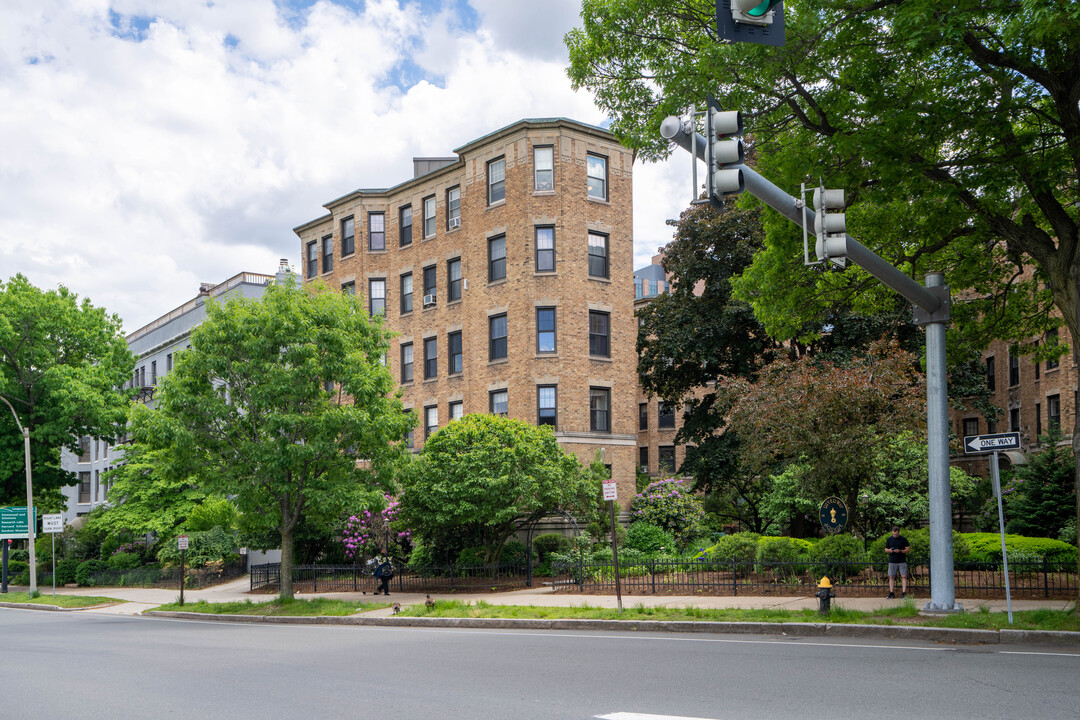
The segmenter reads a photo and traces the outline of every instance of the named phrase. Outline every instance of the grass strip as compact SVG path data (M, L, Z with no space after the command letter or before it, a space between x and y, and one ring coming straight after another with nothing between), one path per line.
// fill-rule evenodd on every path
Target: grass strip
M463 618L557 619L572 619L752 622L776 623L787 622L899 625L997 630L1007 629L1069 631L1080 632L1080 615L1074 612L1044 609L1014 612L1014 623L1009 625L1007 613L980 610L945 616L922 616L912 600L894 607L870 611L836 609L825 619L816 610L762 609L729 608L721 609L650 607L639 605L625 608L621 614L615 609L586 605L559 607L496 605L481 601L471 603L454 600L438 600L432 610L422 605L407 606L401 610L401 616Z
M366 603L358 601L346 601L326 598L296 599L283 603L278 598L263 602L254 602L250 600L214 603L205 601L187 602L182 606L177 603L170 603L153 609L160 611L189 612L210 614L233 615L286 616L292 617L311 616L348 616L357 613L387 607L390 603Z
M68 608L76 608L89 607L98 605L122 603L127 601L107 597L66 595L59 595L55 596L43 594L33 598L27 592L11 592L4 594L0 594L0 602L12 603L46 605Z

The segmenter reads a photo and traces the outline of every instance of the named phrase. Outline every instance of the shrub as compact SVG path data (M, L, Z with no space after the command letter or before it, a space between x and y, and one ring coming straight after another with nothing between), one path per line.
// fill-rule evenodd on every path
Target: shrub
M646 553L657 553L662 547L672 551L677 545L673 534L662 528L644 521L638 521L631 524L627 530L626 547L632 549Z
M705 512L701 500L686 487L685 481L668 478L651 483L631 500L631 511L634 521L644 521L662 528L672 533L679 544L684 547L689 540L704 533Z
M24 572L28 573L29 567L29 563L26 561L10 559L9 555L8 570L9 577L14 577ZM19 585L24 583L15 583Z
M499 565L522 564L526 563L527 550L526 546L521 542L514 540L509 540L504 544L499 561ZM534 561L536 557L536 553L534 549L533 554Z
M929 560L930 554L929 528L920 528L908 531L902 529L901 534L908 540L912 549L908 559L915 561ZM885 542L892 533L888 533L871 542L868 551L870 558L874 565L875 569L884 571L888 563L888 558L884 550ZM967 540L968 536L952 530L953 552L954 561L962 561L970 559L971 549Z
M779 574L788 575L801 573L804 567L797 564L799 560L804 559L808 553L806 549L791 538L785 537L761 537L757 544L756 551L756 572L760 573L767 569L775 569ZM767 568L767 565L781 563L781 567Z
M841 582L851 576L863 571L866 555L862 540L849 534L835 534L822 539L810 550L810 558L816 561L811 568L811 573L814 577L825 575L835 582Z
M92 559L81 562L78 566L75 572L75 582L80 586L86 587L95 585L95 576L107 569L107 564L102 560Z
M184 558L188 567L201 567L210 562L224 560L233 555L237 544L236 531L226 531L222 526L217 526L208 531L200 532L189 532L189 546ZM161 562L167 564L179 564L180 553L175 539L161 545L158 551L158 557Z
M484 548L479 546L465 548L460 551L456 559L455 564L460 567L476 567L484 565Z
M606 543L610 545L611 535L610 522L604 522L594 521L587 524L585 532L597 543ZM615 529L616 541L620 547L625 543L627 531L624 526L617 524Z
M8 555L9 559L9 563L13 561L28 563L29 561L29 551L26 549L10 549Z
M56 563L56 584L61 585L76 582L76 572L81 562L78 558L71 557L60 560Z
M1074 546L1078 544L1077 522L1075 518L1071 518L1062 528L1058 536L1058 540Z
M566 536L556 533L541 534L533 540L533 547L537 554L539 562L544 564L548 559L548 555L553 552L564 552L570 547L570 541Z
M1077 561L1077 548L1061 541L1048 538L1035 538L1006 534L1005 539L1010 558L1014 556L1038 556L1052 562L1059 562L1075 565ZM989 562L1001 562L1001 542L999 533L971 533L964 536L971 548L971 560Z
M107 558L116 553L120 546L131 542L131 536L127 533L106 536L100 544L100 553L102 558Z
M141 566L141 561L138 554L127 552L116 552L106 561L109 568L116 570L126 570L135 568Z
M706 551L709 559L714 562L726 562L734 559L736 563L736 574L744 577L750 574L756 557L757 545L760 535L752 532L740 532L720 538L717 543Z

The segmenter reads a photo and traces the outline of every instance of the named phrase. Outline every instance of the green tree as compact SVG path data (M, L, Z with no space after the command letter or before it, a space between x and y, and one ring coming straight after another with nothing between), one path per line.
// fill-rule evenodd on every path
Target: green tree
M740 465L737 435L725 425L732 401L720 379L731 376L753 377L771 358L776 346L753 316L750 305L732 298L731 280L748 267L764 240L759 210L743 210L730 203L719 211L708 205L691 206L677 221L669 221L676 229L674 240L665 247L662 265L671 280L671 293L660 295L639 311L638 368L644 391L684 410L682 424L674 441L686 447L686 456L678 473L694 477L694 489L714 495L710 506L727 518L761 530L761 517L757 510L761 494L760 477Z
M404 412L385 362L389 336L379 320L370 318L359 299L321 287L301 288L288 283L270 286L261 300L233 299L223 304L207 302L207 319L193 332L191 348L180 354L175 368L162 382L158 393L161 422L151 423L150 447L174 451L206 492L233 497L249 531L275 531L281 536L281 598L291 600L295 531L301 520L327 527L336 526L343 512L394 486L394 473L405 456L404 435L415 420Z
M539 427L517 420L484 414L470 414L447 425L427 439L416 463L402 477L403 492L400 497L400 521L415 531L425 546L432 545L446 535L463 535L477 539L484 549L484 564L497 564L505 541L516 531L555 509L582 510L594 504L600 481L575 458L560 447L550 427Z
M60 450L65 447L77 453L83 435L112 441L122 434L131 393L120 389L133 372L134 361L126 345L119 316L110 315L62 287L43 292L20 274L0 285L0 395L13 405L22 425L30 430L34 493L46 507L63 507L59 488L75 483L75 477L60 468ZM8 408L0 402L0 504L25 504L24 443Z
M88 517L87 526L95 531L114 533L128 531L137 534L153 533L161 539L169 540L178 534L188 518L210 495L190 467L184 463L184 456L171 447L156 447L152 444L155 437L167 435L166 418L142 404L136 404L131 407L129 427L131 442L127 444L117 466L104 476L109 485L108 498L110 505Z
M802 476L808 492L823 497L834 494L854 508L866 478L876 471L879 447L900 431L921 427L924 390L921 378L913 368L913 358L893 344L881 342L846 365L822 362L808 356L793 361L781 358L764 370L755 384L738 379L729 384L737 399L729 423L740 434L743 462L750 468L768 469L795 459L808 465Z
M996 337L1017 342L1020 353L1034 349L1039 356L1063 355L1068 345L1034 344L1046 331L1064 322L1074 353L1080 341L1080 225L1072 206L1080 199L1080 14L1074 4L979 0L872 2L809 0L785 9L787 41L784 47L719 43L713 29L715 5L709 0L672 3L659 0L583 0L582 27L567 34L572 82L595 92L598 105L613 115L612 131L646 158L663 158L670 150L657 131L661 119L714 92L723 106L744 111L752 153L764 174L782 187L794 188L806 180L848 190L848 227L871 249L915 278L932 269L944 271L954 293L952 347L963 340L978 349ZM809 273L802 267L801 232L775 213L765 215L767 246L735 283L735 294L753 305L757 317L776 338L794 337L816 327L806 322L845 304L872 312L890 293L855 266L843 272ZM1080 454L1080 423L1073 431L1073 454Z
M1042 448L1039 452L1031 454L1027 464L1015 466L1002 489L1006 508L1006 532L1029 536L1055 538L1070 521L1075 500L1072 479L1075 473L1075 461L1072 453L1059 446L1060 432L1052 432L1040 438ZM989 503L996 502L992 497Z

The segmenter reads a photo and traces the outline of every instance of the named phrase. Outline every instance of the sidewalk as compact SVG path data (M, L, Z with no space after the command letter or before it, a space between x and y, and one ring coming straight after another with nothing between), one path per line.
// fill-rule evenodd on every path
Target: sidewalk
M783 609L817 609L820 601L814 596L681 596L623 595L623 607L718 608ZM433 599L476 603L480 601L495 605L515 605L553 607L591 606L617 608L617 598L613 595L585 595L573 592L556 594L550 587L542 586L514 591L493 593L432 593ZM84 611L124 615L136 615L163 604L176 602L179 598L179 589L102 587L86 588L57 588L57 594L112 597L128 602ZM204 590L185 590L185 602L204 600L208 602L263 602L275 596L249 592L249 580L247 576ZM394 593L388 597L352 592L297 594L297 598L307 599L321 597L350 601L395 602L403 606L424 603L426 593ZM904 601L881 598L845 598L841 595L832 601L833 608L869 611L896 606ZM1040 609L1063 610L1071 606L1071 600L1012 600L1013 611ZM960 599L960 603L969 612L985 606L992 611L1006 611L1006 600ZM393 615L390 607L363 613L375 617ZM914 597L915 607L920 607L930 598ZM49 587L38 587L43 596L51 595L53 589Z

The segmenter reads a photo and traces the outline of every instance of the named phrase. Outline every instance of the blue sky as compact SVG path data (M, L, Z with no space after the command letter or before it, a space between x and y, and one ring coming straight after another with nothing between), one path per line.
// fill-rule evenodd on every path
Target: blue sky
M41 287L65 286L122 317L129 332L195 296L200 282L218 282L242 271L273 272L280 257L299 263L299 242L290 229L323 213L321 204L359 187L390 186L410 177L412 156L439 155L523 117L564 116L595 124L607 123L587 92L570 89L562 37L578 20L579 0L373 0L369 2L293 0L6 0L0 31L0 276L6 279L20 271ZM635 264L639 266L672 235L664 220L678 215L688 195L688 158L676 155L671 162L635 168Z

